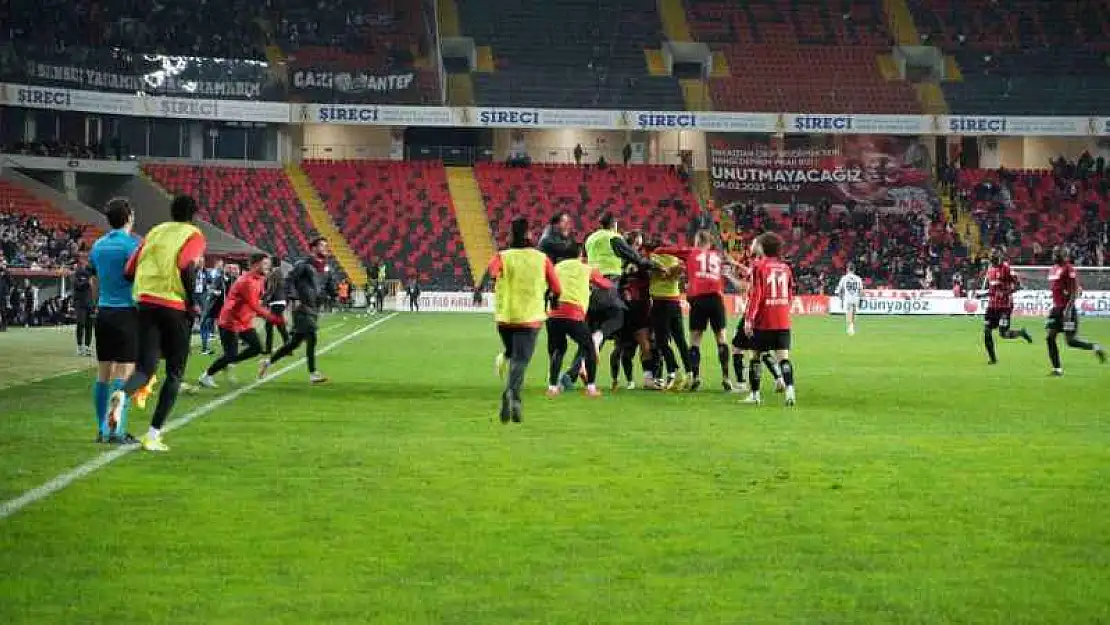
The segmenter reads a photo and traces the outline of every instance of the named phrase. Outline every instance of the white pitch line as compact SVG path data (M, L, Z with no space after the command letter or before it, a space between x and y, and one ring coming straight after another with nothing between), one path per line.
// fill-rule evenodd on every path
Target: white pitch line
M139 449L138 444L125 447L120 447L103 453L89 461L59 475L37 487L27 491L20 496L0 504L0 520L6 519L24 508L58 492L80 479L97 471L124 456ZM164 431L169 432L179 429L268 382L281 376L306 363L303 357L267 376L219 397L168 423ZM399 313L395 312L370 323L338 339L320 349L317 354L322 355L395 317Z

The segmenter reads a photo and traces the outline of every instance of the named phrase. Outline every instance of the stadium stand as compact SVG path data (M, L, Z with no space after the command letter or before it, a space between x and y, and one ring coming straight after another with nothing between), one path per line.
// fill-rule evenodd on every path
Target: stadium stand
M451 202L444 166L440 162L348 161L310 160L302 164L333 219L346 239L365 262L386 262L393 276L407 280L416 279L427 288L459 289L474 283Z
M661 26L655 0L633 0L617 3L609 3L586 0L548 0L544 2L517 2L509 6L494 0L458 0L461 34L473 38L476 46L489 48L494 60L493 72L473 74L476 101L478 105L571 108L611 108L657 110L682 110L684 105L677 81L670 76L649 76L644 49L658 49L661 43Z
M868 288L923 288L923 279L934 287L945 287L955 274L971 275L974 261L968 249L957 236L948 216L939 211L931 213L920 211L905 214L835 211L828 204L811 212L791 214L787 211L750 203L735 207L724 237L732 250L746 250L752 234L771 229L783 236L787 244L787 256L794 265L800 291L804 293L830 293L849 262L853 262Z
M201 208L198 217L227 231L240 239L283 258L301 256L306 252L313 227L283 171L277 168L245 168L148 163L144 165L144 171L158 184L172 194L187 194L195 196Z
M0 180L0 256L12 267L40 268L44 269L71 266L81 252L88 249L99 233L96 229L78 224L56 208L32 195L20 187L4 180Z
M321 97L331 101L354 102L366 101L417 104L441 104L439 81L428 60L434 53L434 8L427 2L403 2L399 0L376 0L365 2L346 0L330 2L324 10L318 3L301 0L280 0L270 3L265 19L272 27L274 41L288 59L295 97ZM390 75L410 75L414 78L407 88L379 88L367 83L360 83L360 77L380 77ZM337 77L329 86L305 86L298 74Z
M5 23L8 39L0 48L0 76L7 80L64 87L129 92L171 93L181 97L214 97L243 99L280 96L280 86L267 72L263 33L259 26L260 4L241 0L214 2L195 0L165 3L142 0L127 2L119 0L97 3L45 0L33 3L8 3Z
M585 233L594 230L602 213L609 212L617 216L623 229L641 229L647 236L673 242L682 242L687 235L687 228L698 209L697 201L673 168L664 166L642 166L581 167L569 165L518 167L487 163L475 166L475 175L484 198L495 240L504 245L511 219L519 213L537 224L546 224L551 215L564 210L574 219L576 232Z
M943 90L952 112L960 114L1029 115L1094 115L1103 113L1110 94L1110 69L1104 56L1110 51L1110 13L1105 2L1058 3L1041 0L1012 0L1003 4L992 0L926 0L909 3L923 44L937 46L956 59L963 80L943 82Z
M1092 166L1094 162L1088 155L1077 163L1058 159L1051 170L999 170L965 169L958 172L958 188L961 210L970 211L979 229L981 239L985 245L1004 247L1011 258L1023 264L1047 264L1051 262L1051 250L1054 245L1061 244L1068 246L1077 265L1104 265L1109 236L1110 206L1110 177L1100 164L1096 171Z
M878 56L890 53L892 42L880 2L850 2L831 8L829 4L786 0L738 4L716 0L686 0L687 15L693 37L724 57L732 76L710 79L711 92L716 110L915 114L921 112L913 87L906 82L885 80L879 72Z

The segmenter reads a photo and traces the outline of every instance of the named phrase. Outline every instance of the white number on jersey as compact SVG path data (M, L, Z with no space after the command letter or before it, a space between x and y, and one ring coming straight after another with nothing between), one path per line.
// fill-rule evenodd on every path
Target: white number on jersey
M715 278L719 278L721 274L721 259L716 253L710 252L700 252L695 259L698 265L700 275Z
M770 295L770 299L775 300L786 298L789 295L788 290L788 279L785 271L779 269L771 271L768 275L766 281Z

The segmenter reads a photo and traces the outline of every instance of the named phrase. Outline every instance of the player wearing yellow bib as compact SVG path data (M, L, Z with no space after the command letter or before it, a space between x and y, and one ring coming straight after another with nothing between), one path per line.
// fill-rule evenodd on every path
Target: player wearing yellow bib
M678 257L666 254L652 253L651 258L659 268L651 273L649 285L649 293L652 301L651 316L656 345L667 368L667 378L665 382L660 378L655 379L657 386L673 388L680 383L677 377L678 363L671 345L672 340L677 347L682 364L684 375L689 373L691 369L688 346L683 325L681 302L682 297L681 280L684 264Z
M602 395L596 387L598 354L591 339L590 329L585 321L591 286L604 289L612 288L613 283L582 259L576 245L567 249L577 257L560 261L554 268L562 289L562 294L547 321L548 352L550 361L548 397L557 396L563 390L558 383L563 359L568 347L568 337L576 343L579 352L583 354L587 385L586 394L592 398Z
M498 252L491 260L486 274L495 281L495 320L503 345L503 352L498 355L496 361L498 373L504 377L507 369L506 387L503 392L499 416L502 423L522 421L521 391L527 367L534 352L538 331L546 319L545 296L548 290L556 300L562 295L561 285L550 260L545 254L531 246L527 221L519 216L512 221L509 248Z
M615 337L624 325L624 317L627 307L616 287L623 273L625 264L635 264L643 268L650 268L653 264L628 244L620 232L616 218L607 212L599 221L600 228L588 236L584 245L588 263L614 284L608 289L592 288L587 316L594 344L599 353L604 340ZM585 355L579 350L571 366L561 379L561 384L565 391L573 387L575 378L579 375Z
M109 403L108 421L116 424L128 397L141 390L154 374L160 357L166 361L166 378L159 394L149 432L140 440L144 449L150 451L168 451L161 439L161 431L179 393L188 359L192 324L197 313L193 287L206 247L205 237L191 222L198 206L191 196L177 196L170 207L172 221L162 223L150 230L141 246L133 253L126 269L126 275L132 278L137 302L138 340L138 358L135 369L122 389L112 394Z

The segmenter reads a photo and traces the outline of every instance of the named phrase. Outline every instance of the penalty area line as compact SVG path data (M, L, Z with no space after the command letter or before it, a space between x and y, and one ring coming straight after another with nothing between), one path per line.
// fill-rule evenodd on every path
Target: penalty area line
M49 497L81 479L99 470L130 453L141 449L137 444L125 447L120 447L103 453L89 461L61 474L13 499L0 503L0 520L6 519L28 506ZM302 357L263 378L220 396L169 422L164 431L168 433L181 428L267 383L284 375L305 364L306 359ZM360 336L395 317L399 313L396 312L367 324L341 337L321 348L317 354L322 355Z

